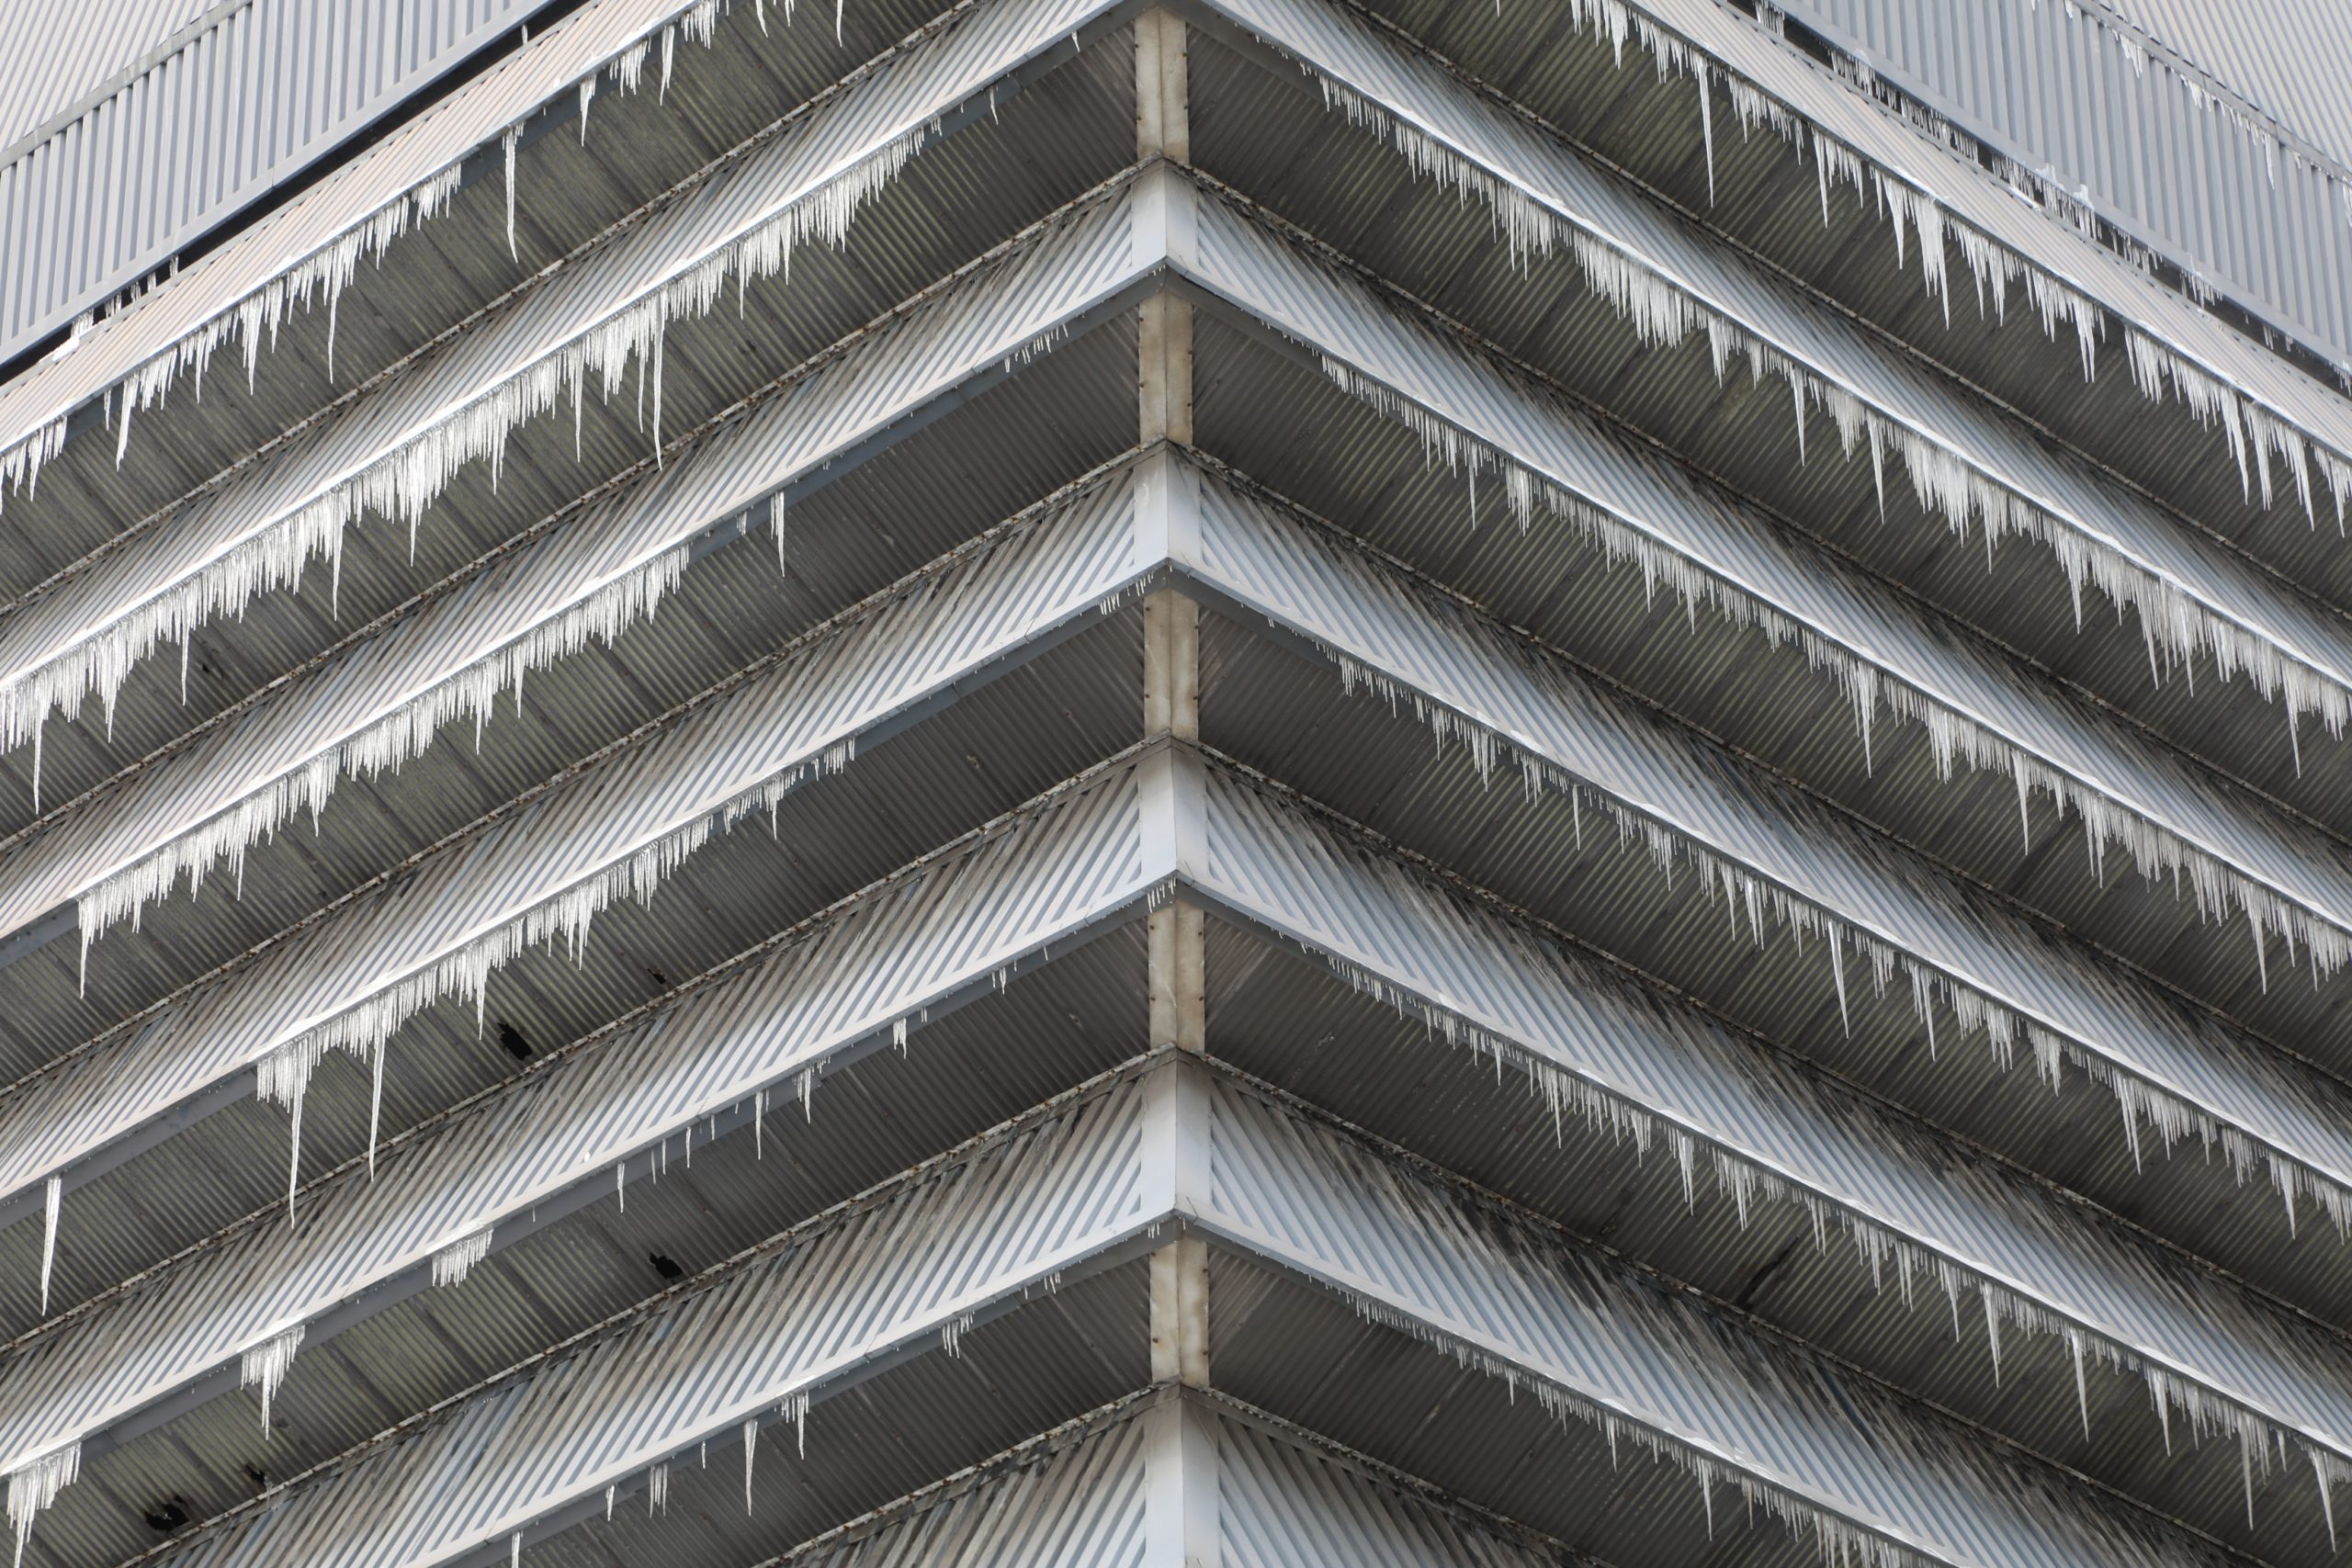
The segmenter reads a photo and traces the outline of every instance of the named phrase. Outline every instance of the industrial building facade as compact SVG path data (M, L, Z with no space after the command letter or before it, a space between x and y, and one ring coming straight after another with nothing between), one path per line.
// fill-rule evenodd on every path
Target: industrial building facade
M21 0L0 21L0 1472L19 1568L999 1564L2318 1568L2352 1490L2352 20L2310 0L136 0L91 18Z

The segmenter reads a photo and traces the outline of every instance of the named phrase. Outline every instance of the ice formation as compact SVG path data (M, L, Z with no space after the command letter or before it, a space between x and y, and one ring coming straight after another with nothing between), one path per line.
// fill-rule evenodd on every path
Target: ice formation
M1540 510L1577 526L1611 563L1633 562L1653 592L1662 583L1694 613L1702 604L1735 625L1754 626L1773 645L1792 644L1843 685L1867 748L1874 715L1883 703L1897 717L1926 728L1938 766L1948 777L1959 762L2015 778L2019 799L2021 829L2030 834L2029 801L2037 790L2081 818L2098 870L2108 849L2121 849L2145 874L2189 893L2202 919L2223 919L2233 908L2246 916L2256 938L2256 957L2267 968L2267 939L2278 938L2291 962L2299 953L2319 976L2352 962L2352 932L2114 799L1870 663L1849 647L1822 636L1644 535L1327 354L1320 362L1335 384L1414 432L1431 460L1453 471L1499 469L1510 511L1524 527Z
M1997 1377L2001 1332L2005 1325L2063 1339L2074 1354L2143 1378L2169 1440L2175 1417L2182 1418L2194 1442L2216 1436L2237 1443L2249 1464L2267 1475L2274 1454L2283 1459L2290 1442L2308 1455L2332 1517L2327 1488L2352 1478L2352 1464L2296 1431L2147 1361L2131 1349L1861 1213L1842 1205L1634 1101L1577 1077L1462 1015L1387 982L1340 954L1316 953L1351 988L1419 1021L1436 1038L1519 1070L1562 1134L1572 1113L1600 1135L1632 1145L1638 1159L1662 1145L1676 1164L1687 1204L1697 1209L1701 1157L1712 1164L1715 1191L1732 1201L1741 1227L1753 1224L1759 1199L1796 1206L1808 1215L1816 1247L1826 1248L1833 1223L1843 1230L1878 1291L1893 1283L1906 1307L1921 1300L1920 1285L1931 1283L1946 1303L1955 1337L1962 1332L1961 1299L1971 1291L1978 1296ZM1938 1156L1915 1136L1908 1146L1890 1148L1892 1156L1960 1184L1989 1187L1996 1178ZM1541 938L1522 940L1522 951L1537 952ZM2087 1421L2086 1391L2077 1379Z
M486 1226L446 1245L433 1254L430 1268L432 1283L436 1287L453 1286L462 1282L475 1267L489 1255L492 1239L492 1228Z
M518 638L416 695L359 732L260 787L232 807L90 886L76 898L83 964L95 940L125 919L136 931L145 907L167 897L185 875L190 896L200 892L206 877L223 868L242 886L243 856L290 820L307 814L315 828L329 798L345 778L371 778L399 770L431 746L445 725L469 720L477 749L499 697L512 692L518 701L526 675L564 660L593 642L609 645L638 622L650 619L682 579L690 550L683 545L665 551Z
M262 1422L265 1434L269 1431L271 1404L304 1340L304 1325L298 1324L243 1351L240 1360L240 1387L259 1389Z
M663 339L670 321L709 313L729 277L758 279L787 272L792 252L804 243L841 244L855 215L935 133L933 121L897 135L831 179L518 371L173 585L103 625L92 626L52 658L0 683L0 749L36 742L40 722L52 712L71 716L93 695L107 719L130 667L165 642L183 642L202 624L239 610L259 593L299 586L304 569L315 559L338 564L344 527L370 511L395 518L413 535L423 514L459 469L477 459L498 465L507 438L519 424L554 407L567 391L577 401L593 382L609 401L635 365L640 398L650 385L652 439L660 446ZM236 313L252 323L243 340L249 367L287 300L264 289ZM126 439L131 406L155 400L182 363L167 354L154 377L124 392L119 439ZM635 89L651 45L642 39L605 68L626 89ZM707 39L717 15L717 0L701 0L673 25ZM420 216L437 211L456 187L456 165L418 202ZM361 253L355 241L348 264L334 275L346 281ZM200 373L211 346L188 360ZM386 231L384 245L406 225L406 216Z
M62 1176L51 1175L44 1184L44 1227L40 1278L40 1309L45 1314L50 1297L62 1203Z
M713 811L700 811L687 823L658 835L636 850L422 968L401 976L342 1012L269 1052L256 1065L256 1097L286 1108L291 1118L288 1198L289 1224L300 1164L303 1102L311 1076L328 1050L340 1050L364 1060L378 1059L393 1032L417 1013L447 998L457 997L471 1004L478 1029L483 1026L489 977L514 956L532 946L563 950L580 961L594 916L623 897L645 901L714 834L729 830L749 817L772 813L782 797L809 779L843 771L856 756L855 737L847 737L745 790ZM616 1188L625 1183L625 1164L616 1169Z
M2197 419L2222 426L2245 475L2249 457L2260 470L2260 491L2267 507L2274 499L2269 462L2274 453L2294 474L2307 512L2314 506L2308 469L2319 467L2335 501L2339 523L2352 502L2352 455L2335 450L2261 404L2255 397L2125 320L2112 318L2087 296L1944 210L1934 196L1863 157L1758 88L1724 62L1711 58L1623 0L1567 0L1572 20L1610 42L1622 67L1626 43L1637 39L1652 55L1660 75L1672 72L1701 78L1719 80L1745 131L1765 127L1812 157L1817 170L1826 221L1830 185L1844 182L1884 217L1898 245L1898 262L1911 243L1917 245L1923 287L1950 305L1945 241L1956 245L1972 274L1978 300L2000 314L2011 285L2020 285L2049 336L2071 328L2088 374L2094 367L2097 343L2111 328L2124 342L2137 386L2152 399L2160 399L2166 382Z
M2030 1046L2038 1073L2055 1092L2063 1084L2063 1066L2072 1066L2116 1096L2135 1163L2143 1158L2143 1131L2154 1131L2166 1152L2191 1139L2225 1156L2242 1182L2266 1165L2292 1224L2299 1199L2310 1197L2328 1214L2340 1235L2352 1235L2352 1190L2195 1105L2132 1075L2103 1055L2010 1011L2006 1006L1647 817L1476 723L1411 692L1415 712L1442 739L1469 746L1484 773L1507 757L1520 767L1527 784L1566 794L1581 807L1584 793L1591 792L1615 821L1622 840L1639 843L1668 877L1679 859L1696 868L1702 890L1746 921L1752 941L1762 943L1766 913L1798 941L1821 938L1844 1012L1847 949L1868 963L1874 987L1882 992L1899 972L1907 981L1912 1006L1934 1047L1934 1002L1943 1002L1964 1034L1982 1033L2004 1069L2016 1064L2019 1043ZM1375 690L1398 691L1351 660L1341 660L1343 680Z
M1592 287L1652 344L1673 344L1703 331L1719 380L1736 357L1744 358L1754 380L1778 374L1791 389L1799 457L1803 457L1808 404L1830 417L1848 458L1867 446L1883 502L1885 454L1900 454L1921 511L1942 517L1958 537L1981 528L1988 551L2005 536L2019 536L2051 550L2068 580L2079 626L2086 584L2137 614L2154 673L2208 657L2223 681L2243 671L2259 693L2287 707L2290 729L2304 714L2316 714L2330 734L2340 736L2352 714L2352 690L2129 558L2072 521L2041 507L1988 470L1905 423L1900 423L1735 321L1643 260L1534 200L1363 96L1324 77L1320 83L1327 106L1394 143L1417 173L1485 201L1520 263L1564 250L1573 253ZM2258 482L2265 506L2272 502L2271 451L2287 457L2307 513L2315 507L2309 461L2317 460L2331 490L2339 525L2352 498L2352 465L2297 436L2253 405L2133 332L2125 340L2136 379L2154 397L2166 378L2200 423L2222 425L2247 485ZM1919 197L1918 242L1924 255L1941 256L1941 231L1930 200ZM2054 321L2046 295L2036 296L2047 325ZM1995 287L1994 309L2002 309L2002 288Z
M14 1537L14 1564L22 1568L24 1550L38 1515L51 1506L59 1495L78 1477L82 1444L76 1441L34 1459L8 1473L6 1508Z

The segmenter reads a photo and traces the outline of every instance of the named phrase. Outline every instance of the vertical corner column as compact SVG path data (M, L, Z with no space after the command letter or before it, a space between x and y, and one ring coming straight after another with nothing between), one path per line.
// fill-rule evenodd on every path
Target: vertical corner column
M1150 1258L1151 1359L1154 1381L1190 1387L1209 1385L1208 1272L1205 1244L1198 1235L1183 1234ZM1150 1043L1193 1057L1204 1052L1204 914L1180 897L1154 910L1148 920ZM1139 446L1193 441L1193 318L1190 301L1162 291L1143 301L1137 315ZM1145 604L1144 728L1146 734L1192 741L1199 739L1199 613L1193 600L1165 588L1149 595ZM1154 7L1136 23L1136 155L1190 161L1185 26L1175 14ZM1196 1081L1170 1099L1205 1118L1205 1106ZM1162 1072L1196 1078L1191 1062L1179 1060Z

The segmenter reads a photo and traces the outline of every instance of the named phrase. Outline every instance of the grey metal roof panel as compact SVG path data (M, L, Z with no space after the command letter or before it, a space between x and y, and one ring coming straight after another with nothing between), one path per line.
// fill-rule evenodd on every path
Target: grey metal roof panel
M1783 8L1869 73L2014 161L2013 179L2049 203L2052 220L2072 220L2084 209L2340 367L2352 366L2352 299L2338 283L2352 257L2351 116L2343 107L2340 77L2352 64L2352 38L2336 6L2293 0L2219 7L2152 0L2137 5L2019 3L1963 6L1927 0L1792 0Z
M1184 879L1216 908L1300 945L1370 994L1425 1013L1446 1039L1512 1057L1560 1114L1582 1114L1604 1132L1668 1147L1691 1184L1702 1151L1716 1160L1715 1183L1743 1207L1758 1192L1777 1194L1851 1225L1859 1246L1940 1291L1977 1290L1994 1318L2036 1331L2086 1334L2093 1354L2114 1354L2148 1378L2155 1395L2223 1420L2229 1405L2308 1436L2339 1452L2352 1396L2342 1348L2149 1247L2143 1239L2087 1223L2085 1215L1728 1032L1723 1027L1502 919L1306 816L1291 803L1221 769L1209 769L1203 852L1185 864ZM2253 1442L2269 1441L2262 1426L2247 1426Z
M2341 93L2346 72L2352 69L2352 32L2341 9L2314 0L2248 0L2230 14L2176 0L2078 0L2079 17L2172 51L2172 62L2212 73L2205 90L2233 90L2243 102L2338 161L2352 165L2352 108Z
M620 897L647 895L712 834L759 811L809 776L848 765L861 741L1034 647L1039 637L1114 604L1137 580L1136 513L1124 476L1080 496L1041 526L1019 530L849 613L712 702L615 751L549 793L224 976L18 1087L0 1105L0 1188L14 1194L57 1175L208 1088L255 1069L260 1092L293 1111L298 1158L300 1100L311 1071L328 1048L370 1057L402 1021L447 994L480 1004L487 976L525 946L550 942L577 949L595 912ZM1107 229L1124 253L1125 226Z
M1058 1568L1144 1568L1151 1560L1159 1517L1152 1505L1150 1456L1156 1415L1140 1395L1117 1409L1070 1424L1074 1430L1048 1433L963 1473L897 1501L770 1560L817 1568L912 1568L937 1563L968 1564L972 1568L1034 1563Z
M1817 1530L1832 1554L1898 1562L1902 1552L1952 1564L2154 1563L2207 1561L2207 1553L1980 1442L1871 1386L1722 1318L1690 1297L1544 1235L1223 1080L1211 1081L1211 1167L1195 1211L1213 1235L1338 1292L1367 1315L1461 1354L1591 1424L1677 1459L1705 1486L1726 1482L1808 1534Z
M1144 1097L1131 1087L1056 1105L812 1221L437 1412L350 1460L283 1489L164 1556L164 1561L223 1568L243 1563L419 1564L504 1556L511 1539L558 1510L589 1511L605 1492L708 1440L805 1412L807 1403L892 1358L954 1345L978 1314L1001 1308L1136 1239L1169 1205L1155 1195L1144 1155Z
M0 743L32 743L50 713L74 714L92 694L107 710L132 662L269 589L299 584L306 569L334 568L344 527L368 512L413 527L458 468L479 457L496 462L512 427L596 386L609 400L632 360L650 390L652 438L660 442L662 335L669 318L714 309L725 282L781 270L797 243L840 239L860 204L924 143L934 123L1028 59L1062 46L1098 6L1087 0L996 0L883 63L797 126L654 219L626 231L579 265L561 267L517 303L277 456L0 619Z
M1989 897L1906 863L1869 874L1854 860L1835 867L1793 856L1789 869L1813 909L1850 908L1881 947L1861 950L1883 964L1899 950L1925 961L1951 983L1964 1024L1991 1024L1998 1040L2022 1030L2053 1071L2059 1053L2070 1054L2117 1089L2132 1114L2171 1140L2189 1135L2222 1144L2241 1165L2265 1157L2284 1195L2316 1197L2343 1224L2352 1224L2352 1107L2335 1084L2238 1030L2189 1012L2059 935L2048 935ZM1364 288L1219 202L1196 207L1196 248L1187 276L1304 344L1342 385L1383 400L1451 463L1508 454L1506 478L1531 507L1539 486L1595 502L1611 521L1692 514L1696 490L1682 473L1603 436L1575 411L1533 403L1517 383L1385 308ZM1832 595L1818 580L1798 578L1786 585L1792 598L1820 604ZM1738 808L1751 821L1761 820L1761 799Z
M2083 1325L2189 1391L2207 1390L2338 1450L2352 1446L2352 1378L2319 1373L2306 1358L2326 1353L2216 1297L2053 1217L2047 1205L1991 1186L1971 1193L1978 1207L1952 1211L1962 1163L1881 1125L1875 1146L1853 1128L1853 1107L1824 1111L1814 1093L1718 1043L1690 1079L1722 1078L1702 1095L1711 1105L1726 1083L1814 1126L1798 1142L1815 1151L1812 1164L1756 1142L1747 1117L1717 1116L1696 1130L1728 1148L1922 1246L1938 1262L1993 1280L2038 1310ZM1177 558L1227 596L1340 653L1482 720L1536 756L1669 820L1719 782L1708 770L1675 757L1670 740L1555 670L1548 679L1501 635L1427 597L1209 480L1202 485L1198 555ZM111 1312L67 1335L11 1382L31 1393L30 1414L46 1436L22 1435L9 1450L18 1456L45 1450L64 1432L85 1432L152 1402L187 1380L389 1276L421 1266L432 1253L548 1196L530 1182L509 1189L481 1178L496 1160L443 1158L424 1162L425 1171L469 1173L453 1196L429 1199L401 1181L365 1189L364 1207L399 1237L389 1249L359 1222L317 1233L347 1253L339 1266L281 1264L300 1284L292 1296L249 1297L256 1264L244 1248L216 1254L203 1265L213 1287L187 1278L123 1318ZM990 622L1008 616L1028 636L1035 580L1057 604L1082 612L1155 563L1138 551L1133 477L1122 472L956 570L931 578L901 604L985 604ZM1354 910L1372 930L1384 917L1326 886L1303 889L1251 883L1249 898L1220 883L1219 895L1295 937L1299 908ZM788 708L775 715L753 702L752 728L798 757L818 746L800 741L808 718L788 710L807 695L797 663L751 689L775 691ZM958 665L970 655L963 634L941 635L937 618L922 615L901 626L873 614L860 624L883 642ZM626 1120L610 1109L582 1114L598 1137L625 1151L668 1134L677 1122L675 1107ZM1309 831L1303 819L1282 826L1239 818L1229 838L1210 840L1242 859L1301 854L1270 846ZM1762 795L1735 794L1714 825L1735 839L1761 821ZM1091 897L1089 919L1136 896L1154 874L1146 865ZM718 1097L732 1104L790 1070L771 1061L749 1077L729 1079ZM868 667L831 657L831 645L820 643L807 663L852 672L850 685L870 703L878 700L860 685ZM1844 1125L1835 1141L1866 1140L1819 1164L1823 1129ZM143 1354L73 1350L76 1338L119 1348L126 1332ZM677 745L703 756L703 730L689 726L672 732ZM567 819L558 841L603 845L605 835L579 833ZM532 838L522 863L535 870L548 863L548 849ZM1451 995L1445 987L1389 978L1426 998ZM252 1245L310 1251L310 1243L280 1242L274 1228ZM1040 942L1068 928L1069 911L1060 909L1043 927ZM481 874L487 864L479 854L456 863L461 873ZM1101 562L1071 586L1068 563ZM566 1181L576 1181L585 1156L561 1166ZM1404 945L1441 953L1446 943L1419 938ZM1871 1180L1854 1182L1856 1158L1873 1170ZM491 878L495 897L507 897L507 878ZM160 1307L175 1328L143 1315ZM665 1053L676 1045L674 1029L661 1035ZM383 976L372 961L361 968L372 981ZM2046 1237L2046 1248L2020 1243L2029 1236ZM2345 1394L2330 1413L2327 1389ZM91 1367L106 1369L101 1382L89 1382ZM410 1206L434 1215L421 1226ZM812 704L820 723L831 709ZM703 794L718 787L696 776ZM590 794L593 808L614 808ZM1182 529L1170 535L1183 552Z
M1156 1225L1180 1217L1264 1260L1339 1291L1367 1311L1527 1382L1577 1414L1599 1416L1849 1546L1876 1538L1951 1563L2191 1562L2205 1554L2050 1472L1992 1451L1957 1427L1616 1263L1560 1246L1555 1237L1222 1078L1172 1062L1165 1070L1107 1080L796 1232L545 1359L497 1380L359 1456L261 1500L162 1560L217 1566L267 1560L382 1565L468 1561L594 1504L598 1490L798 1403L882 1356L954 1339L972 1316L1147 1243Z
M130 0L83 17L34 0L0 6L0 60L9 66L7 80L0 87L0 147L40 130L46 120L65 113L146 56L178 40L184 29L202 21L222 0Z
M1768 38L1747 17L1716 0L1577 0L1572 15L1603 39L1638 39L1670 70L1704 70L1710 81L1728 88L1742 123L1761 120L1792 132L1803 126L1808 152L1823 163L1825 179L1871 175L1871 193L1883 197L1890 222L1927 235L1920 251L1931 290L1947 288L1945 243L1956 242L1965 263L1990 289L2023 279L2052 332L2072 324L2086 347L2102 329L2120 336L2143 389L2154 396L2171 392L2223 422L2241 421L2249 444L2266 445L2291 466L2308 435L2335 488L2352 482L2352 401L2308 377L2112 253L2048 219L1984 171L1883 113L1810 61Z
M255 348L268 318L345 277L362 256L376 254L413 223L436 212L455 184L462 160L543 104L634 54L633 81L643 67L639 47L700 6L668 0L630 0L583 7L328 177L299 199L238 233L119 315L96 324L68 352L15 378L0 394L0 478L11 485L30 473L25 459L55 447L67 415L136 376L164 379L233 338Z
M1395 1568L1443 1562L1464 1568L1524 1568L1579 1560L1551 1541L1463 1506L1432 1487L1268 1415L1203 1392L1164 1387L1136 1393L784 1552L773 1563L846 1565L1144 1562L1184 1547L1186 1522L1232 1568Z
M540 0L435 0L401 6L388 28L382 7L361 0L255 0L222 6L144 0L131 5L14 7L21 18L42 11L71 23L37 40L15 27L0 34L0 53L15 84L0 106L0 358L13 356L99 304L349 140L533 15Z
M656 1012L599 1034L502 1090L387 1146L380 1159L340 1172L301 1194L299 1227L262 1215L50 1327L9 1358L0 1402L0 1472L117 1426L299 1325L322 1339L385 1302L368 1295L425 1273L460 1277L476 1260L670 1156L748 1119L755 1141L772 1092L778 1109L852 1055L909 1034L966 993L995 985L1024 961L1135 909L1169 868L1145 865L1134 762L1127 761L1034 804L992 829L919 862L746 958Z
M1827 410L1849 454L1866 442L1875 460L1900 453L1922 502L1964 536L1973 528L2043 536L2079 592L2086 579L2139 611L2149 641L2171 660L2211 653L2224 672L2243 667L2259 689L2301 711L2327 712L2331 730L2351 716L2352 627L2069 457L2051 449L2007 413L1883 344L1853 322L1745 260L1456 80L1436 62L1317 0L1229 0L1230 15L1320 78L1335 106L1401 146L1417 167L1494 205L1514 245L1525 252L1573 249L1595 287L1657 343L1707 331L1719 366L1758 351L1758 366L1784 375L1804 404ZM1803 418L1792 449L1803 457Z
M1130 197L1117 187L1060 214L799 370L780 394L467 584L275 696L205 744L133 777L120 793L95 800L10 856L0 887L0 931L19 929L64 901L76 903L84 945L188 878L189 888L289 819L319 810L343 780L392 769L431 744L443 725L470 717L480 726L529 671L654 614L684 568L695 538L795 487L805 491L840 472L836 466L953 389L1023 355L1039 338L1068 326L1131 280Z
M1133 769L1124 764L1087 787L1023 812L1018 826L913 869L775 954L390 1152L376 1174L357 1168L304 1196L299 1231L259 1221L42 1335L8 1369L0 1447L15 1461L98 1433L300 1323L335 1332L346 1305L543 1212L597 1190L608 1173L702 1122L882 1035L1014 960L1136 907L1173 869L1147 847ZM1235 914L1376 971L1384 987L1450 1008L1550 1069L1597 1084L1832 1211L1858 1222L1864 1244L1955 1289L1988 1286L1988 1309L2026 1326L2089 1335L2094 1351L2135 1364L2166 1398L2225 1423L2239 1410L2335 1452L2352 1447L2352 1371L2337 1347L2250 1298L1862 1103L1846 1099L1692 1016L1423 890L1299 812L1211 773L1201 885ZM1300 572L1317 543L1271 513L1244 514L1208 536L1223 582L1316 581L1339 600L1351 592L1349 569ZM1431 641L1403 616L1381 622L1397 644ZM1295 620L1309 636L1335 620Z

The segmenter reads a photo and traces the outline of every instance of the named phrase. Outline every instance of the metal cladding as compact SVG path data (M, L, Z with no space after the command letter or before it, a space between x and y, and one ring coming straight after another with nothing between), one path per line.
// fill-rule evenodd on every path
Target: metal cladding
M0 387L0 1444L13 1568L552 1568L564 1563L1767 1564L2321 1568L2352 1461L2352 398L2308 367L2343 342L2308 186L2334 180L2340 117L2307 91L2352 34L2277 0L2238 29L2104 0L1944 29L1932 6L1555 0L1456 8L1331 0L885 0L404 8L399 22L292 0L194 12L141 5L13 73L0 120L40 130L0 172L0 360L111 299ZM2290 183L2205 203L2187 183L2225 136L2290 154ZM1978 79L1986 39L2059 39L2017 92Z

